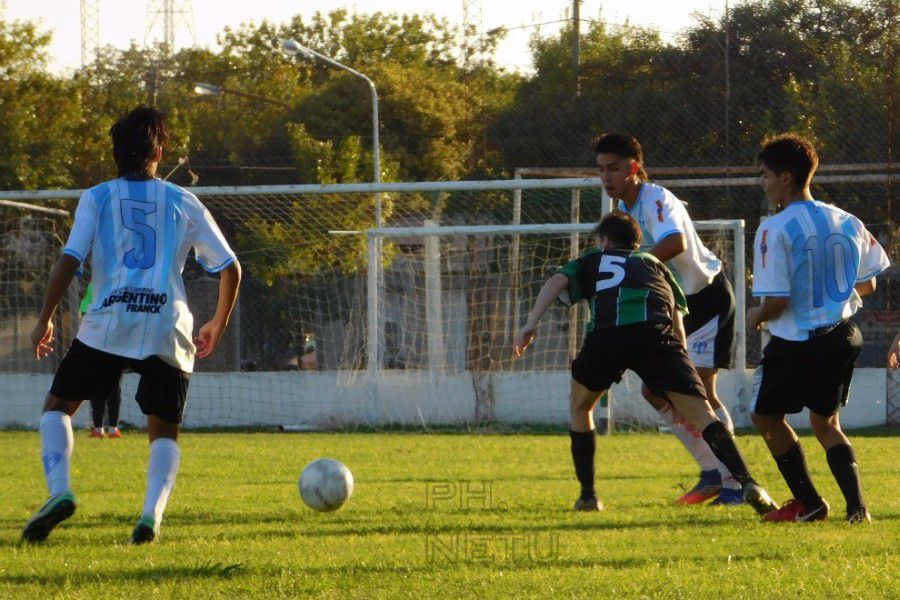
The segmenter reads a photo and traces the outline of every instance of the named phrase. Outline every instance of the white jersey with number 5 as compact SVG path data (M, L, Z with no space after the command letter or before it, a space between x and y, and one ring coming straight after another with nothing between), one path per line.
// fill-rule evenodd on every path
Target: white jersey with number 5
M118 178L85 191L77 205L74 224L63 252L82 262L90 253L94 295L76 336L85 345L116 355L139 359L154 355L186 372L193 371L195 346L192 341L193 318L187 304L182 272L189 251L193 246L198 262L209 272L218 272L234 262L235 256L209 212L194 195L176 185L156 179L138 180Z
M687 295L695 294L709 285L722 268L722 263L712 252L705 247L700 239L684 205L674 194L665 188L648 182L642 182L636 202L629 211L624 202L620 201L618 205L619 210L629 213L639 224L643 237L641 249L647 251L668 236L681 233L684 237L686 246L685 251L665 263L675 276L677 281Z
M789 305L781 315L767 324L771 334L788 340L803 341L808 339L811 330L832 325L852 316L863 303L853 286L879 274L891 265L881 246L856 217L832 205L813 200L792 202L779 213L765 220L757 230L754 243L753 296L790 297Z

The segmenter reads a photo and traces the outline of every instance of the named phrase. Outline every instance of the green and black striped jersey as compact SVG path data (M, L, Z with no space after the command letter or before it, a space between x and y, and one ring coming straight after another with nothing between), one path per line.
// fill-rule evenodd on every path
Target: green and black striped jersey
M685 296L669 269L654 256L646 252L617 249L604 250L592 249L560 268L559 272L569 277L569 287L560 294L559 300L569 306L583 299L587 301L591 313L586 332L647 321L665 323L672 323L672 309L675 304L686 314L687 308Z

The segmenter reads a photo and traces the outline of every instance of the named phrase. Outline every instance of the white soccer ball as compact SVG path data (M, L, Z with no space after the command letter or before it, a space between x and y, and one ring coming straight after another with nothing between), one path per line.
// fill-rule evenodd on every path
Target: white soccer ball
M320 458L309 463L303 470L299 478L298 485L301 498L308 506L317 511L324 512L334 511L340 508L352 495L354 484L353 476L350 470L342 463L336 460L328 458Z

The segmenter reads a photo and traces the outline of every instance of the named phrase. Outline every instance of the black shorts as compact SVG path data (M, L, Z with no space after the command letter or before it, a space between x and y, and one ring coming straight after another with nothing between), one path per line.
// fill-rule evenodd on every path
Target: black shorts
M753 411L758 414L792 414L801 412L804 407L821 416L831 416L847 403L855 362L862 345L862 336L858 327L850 321L845 321L824 335L813 337L806 341L790 341L774 336L765 348L763 357L754 375Z
M686 296L689 314L684 317L684 325L687 338L688 354L695 366L710 368L732 368L735 337L735 313L736 307L733 287L723 272L719 272L709 285L694 294Z
M64 400L77 401L100 397L108 397L119 384L122 372L127 368L141 375L136 398L143 414L156 416L169 423L181 423L187 396L190 373L184 372L155 356L142 359L135 359L108 353L90 347L75 338L57 370L50 391L52 395Z
M583 346L572 364L572 377L589 390L598 392L607 389L615 382L619 382L626 368L634 371L657 396L665 397L666 390L706 398L705 389L683 346L670 325L658 323L643 322L624 326L597 330L586 335Z

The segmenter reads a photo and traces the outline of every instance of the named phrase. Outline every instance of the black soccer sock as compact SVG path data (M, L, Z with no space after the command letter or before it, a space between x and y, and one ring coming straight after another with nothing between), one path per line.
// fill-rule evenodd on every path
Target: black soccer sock
M106 402L109 426L112 428L118 427L120 413L121 399L121 392L118 388L113 392L111 393Z
M743 486L752 481L748 467L737 446L733 436L721 421L716 420L708 425L702 432L702 436L718 460L728 468L734 478Z
M795 443L786 453L775 457L776 463L792 494L796 499L803 503L808 511L818 507L822 504L822 499L812 483L806 463L805 455L799 443Z
M862 495L858 466L852 446L848 444L840 444L830 448L826 452L827 462L845 498L848 515L856 512L865 505Z
M583 497L590 496L596 496L594 481L594 460L596 445L596 440L595 431L591 430L586 432L576 432L570 430L571 448L571 452L576 474L582 489L581 493Z
M105 403L104 399L92 398L90 400L92 421L95 429L99 429L103 427L103 423Z

